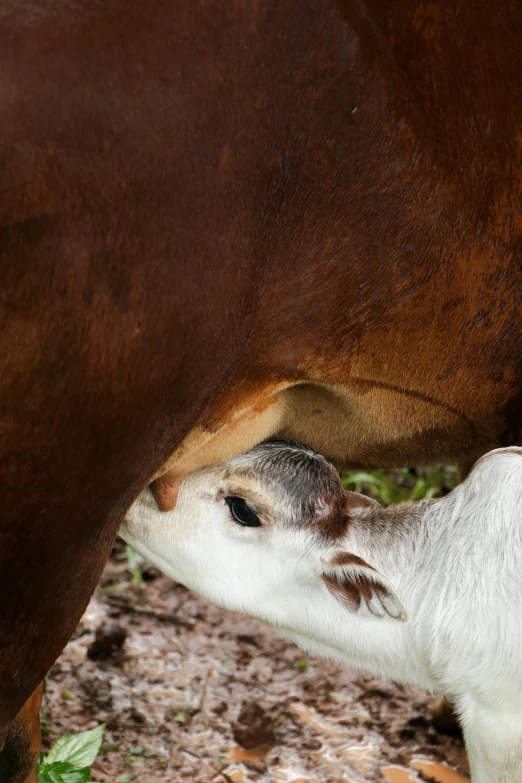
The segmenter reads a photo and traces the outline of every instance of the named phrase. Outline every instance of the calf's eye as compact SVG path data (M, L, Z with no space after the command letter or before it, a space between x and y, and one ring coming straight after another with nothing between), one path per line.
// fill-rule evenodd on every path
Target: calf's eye
M233 496L229 496L224 498L234 520L242 526L253 527L261 526L261 521L259 517L243 498Z

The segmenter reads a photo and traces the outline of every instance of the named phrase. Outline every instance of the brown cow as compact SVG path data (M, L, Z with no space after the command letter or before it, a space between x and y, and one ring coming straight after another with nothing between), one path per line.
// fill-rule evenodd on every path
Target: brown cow
M31 738L31 705L9 726L68 640L95 586L125 511L149 480L164 473L155 490L163 508L173 504L178 480L189 469L223 458L271 435L302 440L340 464L372 467L474 458L491 448L521 440L522 338L519 312L522 298L522 6L515 0L283 0L279 2L203 0L0 0L0 221L1 297L0 404L2 516L0 536L0 744L9 735L0 760L0 782L34 780L29 751L25 770L16 766Z

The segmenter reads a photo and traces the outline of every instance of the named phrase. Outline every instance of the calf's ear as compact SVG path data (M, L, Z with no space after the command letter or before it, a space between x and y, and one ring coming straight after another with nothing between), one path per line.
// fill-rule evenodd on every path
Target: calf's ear
M375 500L367 496L357 492L345 491L345 504L347 509L364 508L370 507L371 508L380 508L380 504Z
M399 621L405 621L409 618L407 611L401 599L392 584L381 574L364 560L357 556L340 550L325 566L322 578L326 586L340 603L352 612L359 613L362 607L366 606L371 614L379 619L388 616Z

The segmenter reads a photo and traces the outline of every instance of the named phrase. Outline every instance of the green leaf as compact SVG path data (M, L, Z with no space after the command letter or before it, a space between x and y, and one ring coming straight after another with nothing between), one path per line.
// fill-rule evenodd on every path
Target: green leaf
M90 767L79 768L75 767L70 762L58 761L51 763L46 763L41 765L38 771L38 777L39 783L88 783L90 776Z
M82 768L90 766L96 758L100 749L106 724L101 724L98 728L72 735L66 735L58 739L53 747L49 752L45 760L48 765L54 762L69 762L76 767Z

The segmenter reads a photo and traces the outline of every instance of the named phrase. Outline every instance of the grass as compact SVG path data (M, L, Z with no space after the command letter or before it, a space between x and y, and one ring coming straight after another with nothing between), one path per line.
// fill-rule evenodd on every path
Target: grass
M359 492L369 496L383 505L441 497L450 492L458 483L458 470L456 466L441 466L427 469L411 469L407 468L366 472L345 473L341 475L342 483L346 490Z

